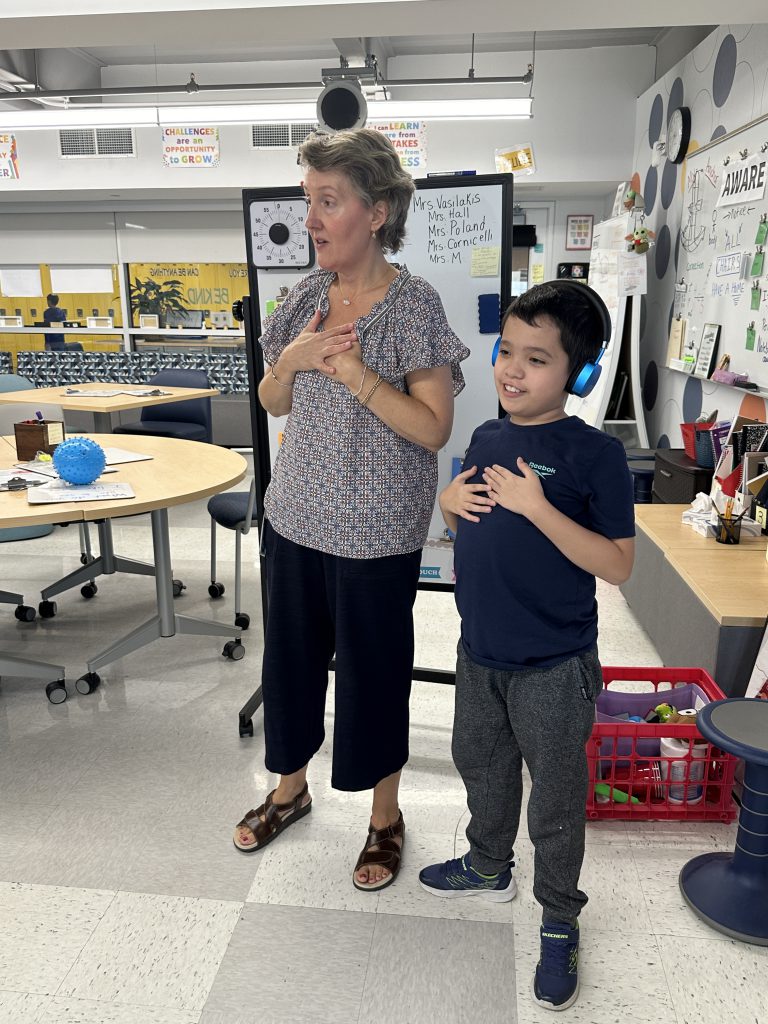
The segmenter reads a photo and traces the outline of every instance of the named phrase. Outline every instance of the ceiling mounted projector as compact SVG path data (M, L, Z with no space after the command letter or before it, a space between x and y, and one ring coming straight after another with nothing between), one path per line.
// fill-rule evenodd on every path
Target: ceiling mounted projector
M367 104L358 79L338 79L327 82L317 100L317 116L319 131L331 134L341 130L356 129L364 126L367 118Z

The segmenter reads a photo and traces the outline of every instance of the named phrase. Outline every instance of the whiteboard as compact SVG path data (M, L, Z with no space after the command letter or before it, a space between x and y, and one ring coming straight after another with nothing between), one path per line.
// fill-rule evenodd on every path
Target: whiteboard
M466 386L456 399L453 429L446 447L438 453L438 492L451 481L453 458L463 458L473 431L480 423L498 416L498 401L493 381L490 358L500 324L496 324L493 333L480 334L478 296L485 294L498 295L501 314L510 302L512 219L512 174L459 177L449 183L444 179L418 179L406 225L406 239L402 250L389 258L393 263L404 264L412 274L425 278L439 293L449 325L472 354L460 364ZM250 204L267 199L289 200L303 195L302 189L246 189L243 194L250 295L258 305L258 330L283 289L287 291L312 269L258 269L253 266L250 224ZM422 578L440 585L452 583L452 553L436 546L444 535L445 525L437 504L431 519L428 542L422 562ZM286 418L267 417L270 464L274 464Z
M39 266L4 266L0 267L0 292L3 296L16 298L23 297L38 297L43 295L40 269Z
M687 321L686 337L699 344L704 324L713 323L721 326L716 365L725 353L731 355L730 370L749 374L750 380L768 389L768 242L762 246L764 256L762 270L754 274L754 259L758 249L757 234L762 215L768 213L768 153L760 151L768 141L768 118L764 118L715 141L689 155L686 164L677 289L677 310Z
M592 426L602 428L615 376L623 334L627 300L620 287L620 263L622 255L626 250L625 236L629 233L629 216L625 214L599 223L594 227L588 278L589 286L599 294L605 303L610 314L612 330L608 346L601 360L602 373L593 391L585 399L570 395L564 409L570 415L576 415Z

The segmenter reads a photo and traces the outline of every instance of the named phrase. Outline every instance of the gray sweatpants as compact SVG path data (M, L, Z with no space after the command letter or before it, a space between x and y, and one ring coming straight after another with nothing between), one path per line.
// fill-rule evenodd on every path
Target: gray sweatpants
M586 795L588 776L585 748L595 717L595 701L603 683L596 648L551 668L501 672L479 665L468 658L459 642L452 750L454 761L464 781L471 818L466 831L474 868L487 875L505 870L512 861L522 802L522 762L524 758L531 774L532 790L528 805L528 830L535 849L533 894L543 909L543 920L574 923L588 897L577 887L584 853Z

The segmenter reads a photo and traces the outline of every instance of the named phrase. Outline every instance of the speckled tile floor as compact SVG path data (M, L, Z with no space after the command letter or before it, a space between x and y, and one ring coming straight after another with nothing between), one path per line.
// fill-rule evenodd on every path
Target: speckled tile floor
M375 896L353 890L349 875L367 824L366 796L330 790L328 743L312 766L313 813L262 854L241 855L231 846L231 828L245 810L260 801L271 780L264 769L261 717L255 714L253 739L239 739L236 713L258 683L261 645L256 539L246 538L248 634L244 661L227 662L215 637L165 639L104 669L101 689L54 707L46 701L42 683L5 676L0 683L0 1024L475 1024L537 1024L552 1018L529 999L531 975L537 956L538 909L531 895L532 850L523 821L517 849L519 896L509 905L435 900L417 885L420 866L463 851L464 794L450 757L452 688L420 681L413 685L411 760L404 774L402 803L409 830L403 869L397 884ZM711 1024L763 1022L768 1014L768 949L728 941L699 922L683 904L675 882L681 865L698 851L731 847L733 826L604 822L589 826L582 883L592 898L582 917L582 992L565 1019L582 1024ZM29 625L17 623L9 607L0 606L0 647L12 654L64 662L71 683L84 669L84 658L153 614L153 583L138 576L101 580L97 598L85 602L77 592L60 597L58 616ZM230 621L233 547L231 534L220 539L220 576L229 587L225 600L211 604L207 595L208 517L203 503L171 510L173 567L189 588L179 600L180 611ZM78 564L75 532L58 529L48 539L0 546L0 581L34 601L39 588ZM616 589L601 585L601 656L604 664L659 665L658 655ZM459 622L450 595L420 593L417 604L418 665L452 669ZM116 549L138 558L151 557L148 521L139 517L115 523Z

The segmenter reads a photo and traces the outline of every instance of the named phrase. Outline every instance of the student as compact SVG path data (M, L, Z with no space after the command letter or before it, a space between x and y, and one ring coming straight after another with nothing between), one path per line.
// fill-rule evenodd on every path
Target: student
M43 320L49 325L53 323L62 323L66 318L66 313L58 306L59 300L59 296L55 294L49 294L47 297L48 308L43 311ZM45 349L53 351L62 351L66 348L64 335L47 333L45 337Z
M622 444L563 410L568 393L587 394L597 379L603 340L610 336L610 318L601 299L585 285L558 281L534 287L516 299L506 313L493 359L495 388L507 417L486 422L474 431L461 473L439 495L445 522L455 534L456 601L462 622L458 656L452 753L466 788L471 819L466 831L470 849L463 857L423 868L419 881L429 892L444 897L478 895L501 903L513 899L517 889L511 870L521 807L523 758L533 779L528 811L529 834L535 850L533 892L542 907L541 952L533 983L534 1000L547 1009L562 1010L574 1003L578 993L578 916L588 897L577 887L584 850L587 767L585 750L602 681L596 646L598 632L595 576L617 585L629 578L634 558L633 488Z

